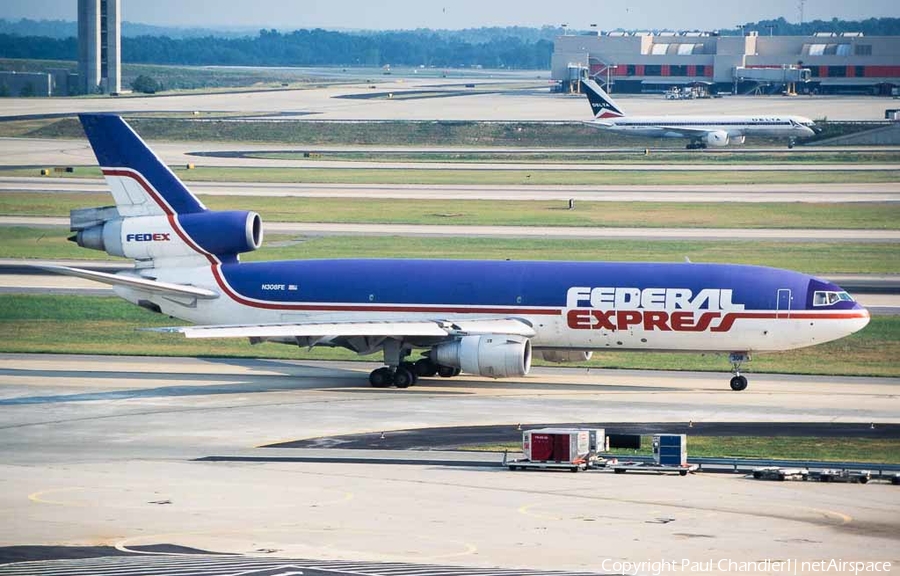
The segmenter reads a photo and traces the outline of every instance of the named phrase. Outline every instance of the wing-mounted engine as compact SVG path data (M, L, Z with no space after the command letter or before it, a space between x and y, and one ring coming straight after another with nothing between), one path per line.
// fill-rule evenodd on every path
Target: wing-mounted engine
M556 363L574 363L583 362L591 359L593 352L588 350L564 350L544 349L537 352L544 361Z
M261 246L263 237L261 218L257 213L245 211L206 211L187 214L131 217L121 217L115 206L71 211L70 217L70 229L77 233L68 239L83 247L103 251L111 255L141 260L167 259L214 255L224 260L234 258L239 254L255 250Z
M521 336L496 334L470 335L456 340L440 344L433 348L430 355L432 361L439 365L459 368L464 372L493 378L497 378L527 375L531 366L531 344L529 339Z
M709 132L704 136L704 142L711 147L723 147L728 145L730 139L728 133L721 130Z

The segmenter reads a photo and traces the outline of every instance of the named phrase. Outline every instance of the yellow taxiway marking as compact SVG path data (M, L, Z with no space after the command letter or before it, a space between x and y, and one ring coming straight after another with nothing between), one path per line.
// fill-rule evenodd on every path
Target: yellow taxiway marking
M821 514L827 517L835 517L841 520L841 525L845 525L850 523L854 520L851 516L835 511L823 509L809 508L813 511Z
M63 501L50 499L45 497L46 495L50 494L75 491L76 490L83 490L83 487L68 487L62 488L50 489L38 491L28 495L28 500L36 503L56 505L78 507L84 507L84 504Z

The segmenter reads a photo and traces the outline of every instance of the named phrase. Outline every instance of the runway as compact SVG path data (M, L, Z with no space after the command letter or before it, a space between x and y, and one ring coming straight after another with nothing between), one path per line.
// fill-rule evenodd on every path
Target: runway
M591 115L586 96L574 94L550 94L549 88L501 91L505 82L539 84L549 80L547 73L534 73L525 78L496 77L475 79L475 86L491 90L440 98L438 105L434 98L403 98L404 93L425 90L436 93L447 91L459 94L461 78L370 77L357 83L286 90L169 95L162 97L135 96L115 98L60 99L4 98L0 104L1 117L104 112L142 114L159 112L200 113L220 112L269 114L273 119L309 118L346 121L371 120L394 120L567 121L589 120ZM618 104L630 115L695 114L799 115L832 120L884 120L885 99L861 96L855 97L804 96L795 98L738 96L701 100L666 101L661 95L615 94ZM383 94L393 94L394 98L341 98L345 96L372 92L371 86Z
M826 203L849 202L900 202L900 182L871 184L833 183L816 184L684 185L623 185L557 186L531 185L512 186L496 185L424 185L268 183L248 183L191 181L186 184L199 195L222 196L301 197L436 200L566 201L572 198L583 201L702 202L809 202ZM102 179L19 177L0 177L0 192L53 193L108 193L108 188Z
M11 522L0 523L0 544L116 545L127 548L164 543L256 556L602 572L601 559L687 558L748 560L766 558L893 560L896 548L900 507L893 487L754 482L733 474L680 477L509 473L502 469L358 464L196 462L211 455L279 454L282 449L254 447L290 439L439 426L510 425L520 422L745 422L898 422L897 379L755 375L746 394L729 391L723 374L557 369L536 369L534 376L504 381L469 378L427 381L407 391L371 389L366 382L367 364L256 360L29 355L0 355L0 505Z

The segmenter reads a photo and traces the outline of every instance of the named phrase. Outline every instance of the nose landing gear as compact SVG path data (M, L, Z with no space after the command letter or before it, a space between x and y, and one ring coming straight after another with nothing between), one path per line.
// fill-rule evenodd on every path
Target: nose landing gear
M752 360L748 353L733 353L729 355L729 359L732 364L732 372L734 375L730 381L730 386L733 391L742 391L746 389L748 385L748 381L746 377L740 374L740 368L743 362Z

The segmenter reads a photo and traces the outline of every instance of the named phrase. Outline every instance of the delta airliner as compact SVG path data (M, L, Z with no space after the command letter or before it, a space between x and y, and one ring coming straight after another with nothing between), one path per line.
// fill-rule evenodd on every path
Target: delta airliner
M690 139L687 149L727 146L731 144L743 144L747 135L787 138L789 148L793 147L796 140L811 137L819 130L813 121L805 117L793 115L776 115L764 114L749 116L725 116L721 115L689 116L668 115L664 116L628 116L594 80L588 79L582 81L595 118L585 123L591 126L627 135L651 137L674 137Z

